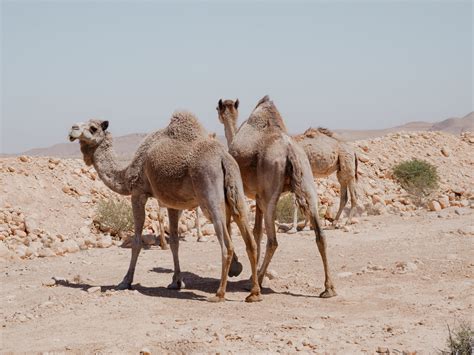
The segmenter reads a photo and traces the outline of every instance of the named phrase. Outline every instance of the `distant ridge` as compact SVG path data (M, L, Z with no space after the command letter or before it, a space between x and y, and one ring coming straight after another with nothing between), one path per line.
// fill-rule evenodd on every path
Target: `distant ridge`
M461 118L449 118L442 121L433 123L418 121L410 122L403 125L385 129L369 130L334 130L340 138L348 141L352 141L373 138L396 132L405 131L441 131L457 135L465 131L474 131L474 112L472 112ZM32 149L18 154L6 154L0 155L2 157L19 155L40 156L51 156L63 158L78 158L82 156L80 152L78 144L68 143L60 143L49 147ZM147 134L144 133L135 133L114 138L114 148L118 156L124 159L131 158L141 142ZM221 136L216 137L226 146L225 137Z

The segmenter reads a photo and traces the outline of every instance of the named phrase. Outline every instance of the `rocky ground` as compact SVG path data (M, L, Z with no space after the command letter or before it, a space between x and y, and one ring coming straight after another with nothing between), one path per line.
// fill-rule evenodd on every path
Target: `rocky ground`
M323 271L311 231L291 235L279 234L279 246L271 266L273 280L266 280L263 301L254 305L245 303L245 287L249 272L243 242L236 237L236 251L244 263L244 273L229 283L226 302L219 304L205 302L217 289L220 271L219 245L214 238L208 243L198 243L194 240L181 243L180 254L187 288L178 292L165 288L171 279L172 259L171 252L157 248L142 251L138 264L133 291L114 291L112 287L120 281L128 265L131 251L114 246L107 249L89 249L67 256L10 262L2 266L0 298L0 320L3 352L55 351L60 352L136 353L145 349L152 353L175 352L183 353L262 352L369 353L404 353L431 354L445 347L447 328L473 316L473 208L463 215L457 214L449 207L441 219L435 211L414 217L388 216L373 216L361 219L357 234L328 229L330 263L339 296L329 299L321 299L317 297L323 286Z
M353 224L342 229L328 230L330 257L339 296L329 300L317 299L323 280L321 263L315 247L311 230L291 235L279 234L280 246L273 261L263 303L243 304L249 267L245 263L245 272L228 286L227 302L217 305L203 302L217 287L220 270L218 244L213 237L210 243L197 243L194 212L186 212L180 224L180 231L184 238L181 249L182 269L186 271L187 289L177 292L167 290L172 268L171 253L157 247L153 236L160 213L156 202L149 202L145 234L150 247L141 254L137 271L135 291L114 291L113 286L121 280L129 261L129 250L120 247L122 241L99 226L96 220L98 201L117 197L100 182L93 168L86 167L81 160L21 156L0 159L0 262L2 268L0 314L2 351L134 352L148 346L153 352L246 352L373 352L378 351L432 353L445 345L447 327L472 315L474 160L474 135L468 133L458 136L437 132L401 132L356 143L360 171L358 191L361 206ZM417 206L393 178L391 172L395 163L412 158L425 159L436 166L440 177L440 189L421 207ZM318 180L322 214L329 219L323 223L327 228L337 209L339 188L336 177ZM202 218L203 234L213 236L213 227ZM239 258L246 262L243 244L236 236Z

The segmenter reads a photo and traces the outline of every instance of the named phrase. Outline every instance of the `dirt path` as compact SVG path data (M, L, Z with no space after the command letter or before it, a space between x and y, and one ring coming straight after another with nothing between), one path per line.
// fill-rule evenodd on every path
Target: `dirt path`
M263 302L251 305L243 302L247 293L244 289L249 270L242 241L236 236L236 250L244 264L244 273L229 284L226 303L214 304L205 301L217 288L220 271L219 247L215 239L210 243L181 242L180 254L187 288L179 292L167 290L166 285L171 281L172 261L171 252L154 249L142 251L137 268L134 291L111 291L111 287L120 281L128 266L130 250L116 247L90 250L66 256L2 264L0 300L1 352L57 351L114 353L121 352L138 352L146 346L153 352L287 352L374 353L377 347L387 347L391 352L414 351L421 353L432 353L445 346L448 325L472 317L474 256L473 237L460 234L459 228L473 225L474 209L468 209L460 216L450 209L439 218L437 213L426 213L417 217L372 217L364 219L355 228L358 234L328 230L330 262L339 296L331 299L317 298L323 284L322 266L311 231L294 235L279 235L279 248L270 267L278 277L268 282ZM76 282L49 287L41 284L52 277L61 277ZM84 290L93 286L101 286L102 290L90 294Z

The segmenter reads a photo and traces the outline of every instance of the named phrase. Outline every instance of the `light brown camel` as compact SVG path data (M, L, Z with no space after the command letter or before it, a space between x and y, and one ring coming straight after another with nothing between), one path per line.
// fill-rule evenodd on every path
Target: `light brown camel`
M256 210L254 234L257 245L257 257L260 257L260 243L262 235L262 219L264 220L267 237L267 242L265 256L258 273L259 283L262 284L263 279L278 244L276 237L275 222L275 211L278 200L282 192L289 191L295 193L298 205L309 219L316 235L316 242L323 261L325 276L325 289L319 296L325 298L335 296L336 292L331 278L327 259L326 244L324 233L320 226L317 205L317 194L309 161L303 149L288 134L282 118L276 107L270 98L266 96L260 100L248 119L237 130L237 113L239 101L219 101L217 108L220 120L224 125L226 137L229 143L229 152L236 160L239 165L246 195L256 200Z
M252 271L252 290L246 301L251 302L262 300L257 277L257 259L255 242L251 235L247 219L248 212L238 165L217 140L209 138L204 128L192 114L185 112L178 112L173 115L169 124L165 129L153 132L144 139L130 164L125 169L118 166L112 147L112 136L107 130L109 121L92 120L74 125L69 134L70 141L78 139L85 164L94 166L99 176L108 187L119 194L131 196L135 228L135 234L132 244L132 254L129 269L118 288L126 289L131 287L138 257L142 244L141 236L145 218L145 206L148 198L155 197L161 206L168 208L170 243L174 264L174 271L172 282L168 287L172 289L179 289L184 286L180 269L178 251L179 247L178 222L182 209L193 209L199 205L208 218L212 221L221 247L222 261L222 268L220 284L215 296L208 299L213 302L224 301L227 279L234 253L233 243L227 230L226 219L227 213L236 221L245 242Z
M346 224L351 222L353 214L357 206L357 199L356 186L358 178L358 158L352 147L348 144L334 137L334 134L330 130L322 128L310 128L300 135L294 136L294 138L303 148L309 159L314 177L316 178L327 177L335 172L340 186L340 201L339 208L333 223L335 226L348 200L348 190L351 197L351 206ZM297 211L295 208L293 228L295 228L297 223Z
M349 223L357 206L357 196L356 192L357 174L357 168L358 164L357 157L352 147L348 144L334 137L333 132L323 128L314 129L309 127L303 134L294 136L293 137L303 148L310 162L313 175L316 178L327 177L336 171L341 191L339 208L333 223L336 224L344 208L348 201L348 190L351 196L351 207L347 222ZM221 100L218 102L219 121L224 124L226 139L229 147L237 128L239 100ZM295 208L292 228L289 232L296 232L297 220L297 208Z

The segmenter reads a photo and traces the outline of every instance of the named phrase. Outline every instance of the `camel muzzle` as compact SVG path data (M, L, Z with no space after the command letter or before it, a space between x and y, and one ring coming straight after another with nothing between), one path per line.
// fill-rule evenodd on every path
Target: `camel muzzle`
M77 126L73 126L70 131L68 137L71 142L72 142L80 137L82 133L81 129Z

